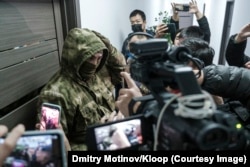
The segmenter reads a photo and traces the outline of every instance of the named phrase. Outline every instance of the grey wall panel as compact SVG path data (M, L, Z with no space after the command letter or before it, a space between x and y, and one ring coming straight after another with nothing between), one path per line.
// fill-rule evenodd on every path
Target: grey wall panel
M5 51L0 53L0 69L1 69L12 66L13 65L19 64L34 58L47 54L47 53L57 51L57 42L54 38L53 40L45 41L22 47L21 47L14 49Z
M26 128L26 130L34 130L36 121L36 109L37 97L36 97L19 107L8 114L1 118L0 119L0 124L5 125L10 129L11 129L15 126L20 123L24 124Z
M0 1L0 37L1 35L0 42L0 51L10 49L28 44L28 45L39 41L44 41L50 39L56 39L56 32L54 20L53 6L51 0L36 1L26 0L9 0L7 1Z
M34 59L32 59L23 63L0 70L0 109L8 105L38 88L45 84L51 77L59 68L58 53L57 51L45 55Z

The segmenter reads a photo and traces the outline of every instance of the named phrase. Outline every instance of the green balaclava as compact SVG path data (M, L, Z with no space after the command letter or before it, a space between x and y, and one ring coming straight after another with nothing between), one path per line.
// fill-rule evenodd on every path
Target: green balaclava
M87 62L84 62L81 66L79 70L79 75L80 75L82 79L87 80L91 78L93 76L94 76L95 73L98 66L99 65L95 65L91 63L86 61Z

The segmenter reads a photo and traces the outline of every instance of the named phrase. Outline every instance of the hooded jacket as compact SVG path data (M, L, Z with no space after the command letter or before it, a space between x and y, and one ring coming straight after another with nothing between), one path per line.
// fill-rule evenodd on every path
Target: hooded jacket
M86 130L87 126L99 123L101 118L106 114L115 110L115 104L113 92L114 90L114 85L122 81L121 80L120 72L124 70L125 64L125 60L122 54L110 44L109 40L97 32L86 29L75 28L70 30L65 40L62 52L61 62L61 68L50 80L41 91L38 102L38 117L40 121L41 106L43 102L53 103L61 106L62 108L60 122L65 133L68 138L72 150L86 150ZM79 69L84 62L100 50L103 50L103 57L98 67L97 67L95 75L90 79L86 81L81 76L79 73Z

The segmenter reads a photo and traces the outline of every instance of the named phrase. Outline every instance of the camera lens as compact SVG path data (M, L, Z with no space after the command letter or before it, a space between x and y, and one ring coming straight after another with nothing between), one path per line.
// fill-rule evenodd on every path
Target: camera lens
M226 127L223 126L215 123L210 125L209 125L200 131L200 132L197 136L197 141L199 144L200 148L204 149L205 150L210 150L218 148L220 148L224 147L224 146L229 144L230 139L229 137L229 133Z

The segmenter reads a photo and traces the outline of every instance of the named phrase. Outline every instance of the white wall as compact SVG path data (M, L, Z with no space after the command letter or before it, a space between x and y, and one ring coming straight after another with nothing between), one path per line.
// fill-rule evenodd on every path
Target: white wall
M215 51L214 63L217 64L219 59L220 46L221 42L222 34L223 30L224 20L226 8L226 4L227 0L210 0L206 2L206 10L205 15L207 16L210 27L211 33L211 38L210 43L211 47L213 47Z
M127 34L131 32L131 28L129 20L129 15L132 10L136 9L140 9L144 11L146 15L147 19L147 25L150 26L155 25L159 22L154 21L156 16L157 18L159 11L169 11L169 15L172 15L171 2L180 3L189 3L191 0L177 0L173 1L167 0L104 0L106 1L98 0L80 0L81 21L82 27L93 29L99 32L108 37L115 47L121 49L123 41L126 38ZM205 14L207 17L210 25L211 33L211 40L210 44L215 50L216 56L215 54L214 63L216 64L218 63L221 40L224 22L224 18L226 5L227 0L197 0L198 6L202 11L204 2L206 6L205 10ZM238 32L241 27L247 23L250 23L250 16L249 12L250 2L249 0L235 0L234 14L232 20L231 34ZM250 56L250 42L248 42L248 48L245 52ZM192 24L197 25L196 18Z
M150 15L155 12L151 9L155 9L155 11L159 11L161 4L162 0L151 0L147 1L143 0L104 0L106 1L98 0L79 0L80 4L81 20L81 27L93 29L97 31L108 37L113 44L115 46L119 49L121 49L124 40L131 31L131 28L129 18L130 12L135 9L139 9L144 11L146 15L148 22L152 23L154 19L152 17L150 20Z

